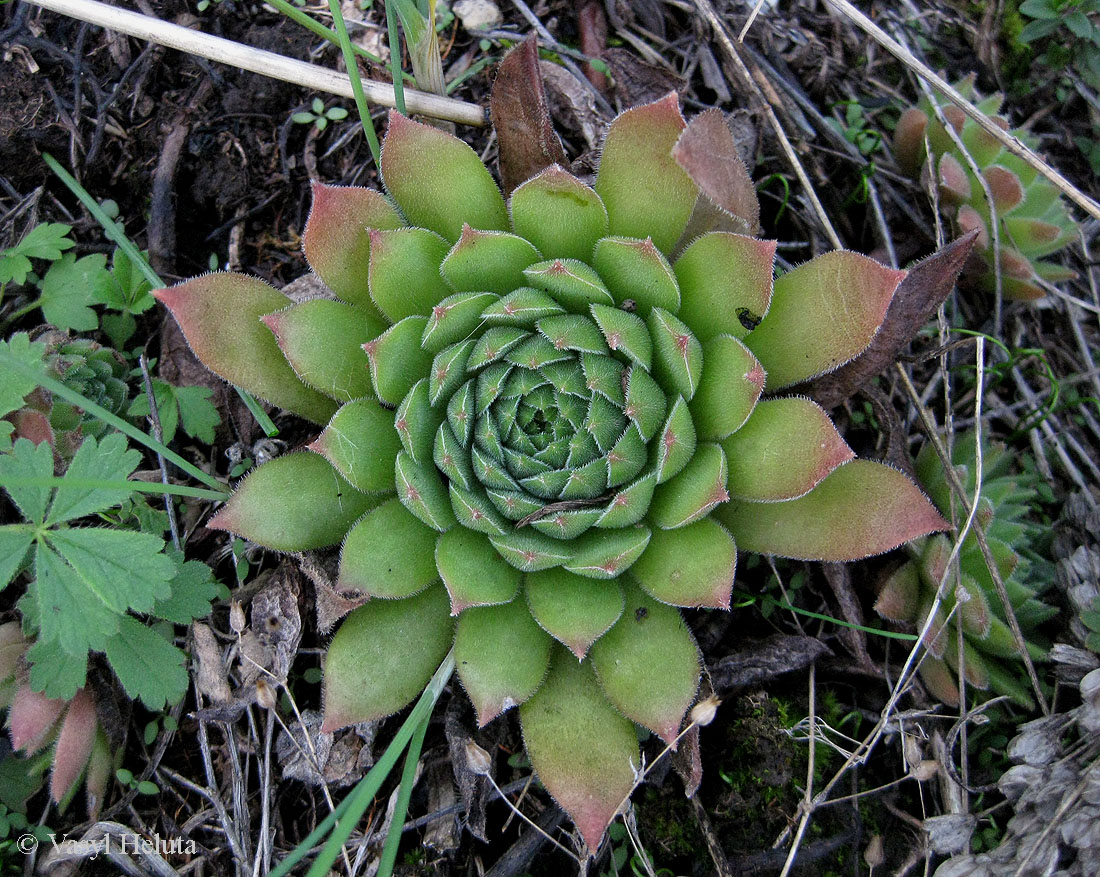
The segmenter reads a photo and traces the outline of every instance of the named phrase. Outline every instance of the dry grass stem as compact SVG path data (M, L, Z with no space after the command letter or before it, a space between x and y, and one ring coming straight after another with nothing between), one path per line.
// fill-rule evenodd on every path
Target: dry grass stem
M34 5L84 21L198 56L308 88L349 98L354 97L347 74L281 56L120 8L109 6L96 0L27 0ZM473 126L484 126L487 122L484 110L478 105L405 88L404 95L408 111ZM397 106L392 85L368 81L363 82L364 90L371 103L389 107Z

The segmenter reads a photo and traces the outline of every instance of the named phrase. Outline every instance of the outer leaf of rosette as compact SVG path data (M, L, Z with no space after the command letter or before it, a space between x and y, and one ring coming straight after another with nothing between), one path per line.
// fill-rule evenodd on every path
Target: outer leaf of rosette
M634 725L614 709L598 684L590 662L577 662L563 649L557 648L551 658L550 672L538 691L519 708L525 747L542 783L573 820L591 852L597 849L611 820L634 786L634 772L640 762Z
M688 327L673 314L660 307L654 307L650 312L648 325L654 345L654 375L669 393L678 393L689 403L698 388L704 365L704 358L701 344Z
M712 517L707 517L681 528L670 530L655 530L646 551L632 568L631 574L644 590L660 602L678 606L728 609L736 567L737 547L731 534Z
M729 491L734 497L761 502L779 502L805 495L840 465L854 458L855 454L845 442L826 412L814 402L802 396L761 401L744 425L721 443L729 461Z
M434 550L437 533L415 517L396 499L390 499L368 513L351 529L344 542L340 560L339 581L342 588L358 590L375 598L402 599L421 591L438 578L434 557Z
M559 566L573 556L571 545L529 528L510 530L502 534L489 536L493 546L508 563L523 572L531 572L548 569Z
M853 460L840 466L805 496L785 502L763 503L733 500L717 510L714 514L728 526L743 550L809 560L850 561L882 553L921 536L948 529L949 525L917 486L900 472L884 464L862 460Z
M646 549L651 536L650 529L641 525L612 529L590 530L575 541L573 557L562 566L565 570L587 578L614 579L631 567Z
M548 258L569 258L584 261L590 260L596 241L608 234L608 220L606 208L595 191L555 163L515 189L509 202L513 231L529 241Z
M648 520L662 529L674 529L686 526L709 514L715 507L729 499L727 485L729 472L726 455L718 444L705 443L699 445L690 461L680 473L657 488L651 504Z
M380 168L386 188L411 224L431 229L452 242L459 239L463 225L467 223L478 229L506 231L509 226L507 210L500 190L471 147L457 138L431 126L415 122L391 110L388 130L382 145Z
M452 292L440 274L439 266L449 250L448 242L432 231L424 228L401 228L393 230L370 230L371 259L368 272L371 301L394 324L405 317L429 314L433 307Z
M485 535L457 526L439 536L435 548L436 567L446 586L451 600L451 615L458 615L468 608L501 604L512 601L518 591L522 576L518 570L507 564Z
M443 299L431 309L422 340L422 347L436 354L448 345L464 340L483 323L481 311L497 299L496 295L484 292L461 292Z
M717 335L702 344L704 367L698 390L689 408L698 437L703 440L723 439L733 434L744 425L752 413L764 388L766 376L761 364L742 342L729 335Z
M447 596L442 586L438 584L414 596L400 600L373 600L355 610L344 620L329 646L324 665L324 731L331 732L351 724L378 719L396 712L413 700L423 689L445 656L453 641L454 623L449 614Z
M455 290L462 292L476 292L487 291L503 296L526 283L523 269L544 258L532 243L520 236L500 231L478 231L463 223L461 235L440 266L441 274Z
M303 248L307 260L326 285L342 300L375 311L368 287L370 245L369 229L399 229L404 223L393 205L379 192L367 188L330 186L314 181L312 189L313 202L303 235Z
M266 547L281 551L304 551L338 543L357 518L380 501L381 497L372 497L353 488L325 458L311 451L279 457L258 467L244 479L234 494L206 527L234 533Z
M650 234L658 248L665 253L671 252L691 216L698 194L697 186L672 157L672 150L686 124L680 112L675 92L660 100L625 111L613 121L603 145L595 187L608 211L610 234L641 239Z
M334 402L302 382L290 366L269 329L260 321L263 316L285 308L292 303L290 299L259 279L242 275L219 272L201 276L171 287L154 291L154 296L171 310L189 345L202 363L220 377L270 402L319 424L327 422L337 408Z
M344 402L372 395L369 371L361 349L364 339L374 338L388 327L386 323L370 311L357 306L324 299L313 299L263 317L263 321L274 334L278 345L296 373L303 382L337 401Z
M477 712L479 728L501 713L527 700L539 687L546 675L553 641L534 621L525 603L519 599L505 604L475 607L465 610L458 619L455 638L455 659L457 673Z
M614 580L599 580L578 575L559 568L552 568L526 574L524 587L528 606L537 623L552 636L568 647L578 659L583 659L590 646L612 626L619 617L623 608L623 598L620 584Z
M746 336L745 343L760 360L767 372L769 392L831 371L863 352L868 346L881 325L894 293L906 272L888 268L862 255L845 251L836 251L819 256L777 279L770 310L759 326Z
M643 239L608 237L597 242L592 259L593 265L620 307L627 301L632 301L640 318L647 319L652 307L661 307L674 313L680 308L681 296L676 277L668 261L649 237Z
M446 416L441 408L433 408L430 403L427 378L421 378L409 391L397 409L393 424L396 433L405 451L417 462L425 462L432 459L436 432Z
M680 288L681 302L677 316L686 323L702 343L718 335L725 334L741 340L768 314L773 292L773 271L776 243L726 232L712 232L701 236L686 248L673 267Z
M373 399L359 399L346 404L339 409L319 437L308 448L325 457L357 490L370 493L393 490L394 485L393 476L395 459L401 447L401 439L393 424L393 414Z
M550 293L554 300L572 313L587 314L589 306L593 303L615 305L613 297L595 270L585 263L577 260L559 258L533 264L524 270L527 283L532 287Z
M407 452L401 451L396 456L394 475L398 498L408 511L433 530L444 532L455 524L455 520L450 504L447 490L437 468L429 462L417 463Z
M640 317L635 314L607 305L591 304L590 311L610 350L622 352L632 361L637 363L647 370L651 367L653 347L649 329Z
M624 586L625 610L615 626L591 648L591 661L602 688L614 706L627 717L651 730L669 744L674 742L685 714L695 698L700 674L700 665L698 649L678 610L655 601L627 578Z
M421 339L428 318L421 316L409 316L392 326L377 338L363 345L368 358L372 383L375 393L382 402L397 406L421 376L427 374L432 362L432 354L421 347Z

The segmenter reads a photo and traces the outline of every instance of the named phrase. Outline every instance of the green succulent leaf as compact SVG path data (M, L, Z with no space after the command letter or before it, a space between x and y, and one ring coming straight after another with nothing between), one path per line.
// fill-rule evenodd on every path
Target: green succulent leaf
M227 531L280 551L302 551L339 543L349 528L367 509L377 505L379 499L355 489L324 457L312 452L302 452L279 457L258 467L246 477L220 512L206 526Z
M312 205L303 236L303 248L308 262L329 288L344 301L374 311L368 287L370 248L369 229L396 229L402 226L401 218L390 202L380 193L366 188L330 186L314 181L312 192Z
M470 607L494 605L510 602L517 594L522 576L518 570L508 565L485 535L462 528L455 528L440 535L435 546L436 566L450 596L452 615L458 615Z
M737 498L763 502L785 501L805 495L840 465L854 458L854 454L841 437L825 411L815 403L801 396L760 402L744 425L721 443L729 462L729 492Z
M727 525L743 550L809 560L849 561L882 553L914 539L949 527L929 500L905 475L881 463L862 460L853 460L838 467L815 488L801 498L781 503L761 503L733 500L718 509L717 517Z
M202 276L153 293L172 313L192 349L203 364L224 379L252 393L317 423L326 423L336 409L336 403L300 381L280 350L274 336L261 321L262 317L287 307L292 302L284 295L257 278L220 272Z
M436 533L410 513L398 500L391 499L383 503L363 517L348 533L340 557L339 582L342 588L358 590L373 597L401 600L419 592L438 579L434 558Z
M633 724L614 709L602 692L589 662L579 662L564 648L556 648L551 658L549 674L535 695L519 708L525 746L541 782L573 819L590 850L597 850L608 825L633 788L635 771L640 768L637 739Z
M553 641L535 622L523 601L513 601L505 604L470 608L462 612L457 622L455 640L455 659L458 675L477 712L479 726L483 726L504 711L524 702L535 692L546 676Z
M331 732L354 723L376 720L400 710L420 694L451 646L454 636L454 622L450 616L447 595L442 585L436 585L406 599L398 600L372 600L346 617L330 644L324 664L324 731Z
M381 173L387 189L411 224L430 229L452 242L459 240L464 223L484 231L508 229L508 215L500 190L471 147L451 135L431 126L412 121L396 111L391 111L388 131L382 145Z
M679 110L675 92L661 100L625 111L612 122L603 146L595 187L608 212L610 234L619 236L643 239L652 235L653 243L664 253L670 253L688 222L699 192L688 174L673 160L672 151L686 124Z
M341 403L371 395L371 383L366 361L361 349L364 338L373 338L385 330L385 323L361 307L322 299L315 299L263 317L263 321L274 334L279 347L302 382ZM361 362L362 368L348 368L349 363Z
M555 163L514 190L509 203L513 227L516 233L532 243L546 257L586 261L590 259L596 242L608 234L607 211L596 192Z
M705 518L687 526L671 530L654 530L648 549L632 567L631 574L646 592L659 601L676 606L693 607L728 608L736 569L737 547L729 532L712 518Z
M698 649L678 610L655 601L634 584L625 584L625 610L616 625L592 647L591 662L604 692L615 707L627 717L654 732L670 745L674 742L685 714L695 697L700 673L700 665Z
M326 458L352 486L365 493L387 492L394 489L394 466L401 444L399 432L393 428L393 413L383 408L374 399L361 399L344 404L331 419L323 432L308 448Z
M583 659L590 646L614 624L624 609L621 586L615 580L603 581L577 575L562 569L547 569L541 571L528 573L525 580L526 597L531 613L542 628L569 648L578 659Z
M440 273L440 263L449 249L449 243L433 231L421 228L398 228L391 230L371 230L369 234L371 260L368 271L368 284L371 301L389 321L395 323L409 317L429 314L433 307L451 292Z
M746 336L745 343L760 360L767 373L769 390L776 390L830 371L852 359L867 348L882 322L897 287L906 273L889 268L856 253L836 251L818 257L777 279L770 309L760 325Z
M454 290L469 292L485 291L505 295L525 284L524 269L543 258L538 249L528 240L517 235L498 231L477 231L464 223L459 239L438 268Z

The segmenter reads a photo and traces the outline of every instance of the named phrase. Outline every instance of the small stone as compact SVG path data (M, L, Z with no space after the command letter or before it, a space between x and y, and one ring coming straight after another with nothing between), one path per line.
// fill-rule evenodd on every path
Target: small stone
M475 34L480 31L496 29L503 21L503 16L498 6L490 0L461 0L452 7L454 12L467 32Z

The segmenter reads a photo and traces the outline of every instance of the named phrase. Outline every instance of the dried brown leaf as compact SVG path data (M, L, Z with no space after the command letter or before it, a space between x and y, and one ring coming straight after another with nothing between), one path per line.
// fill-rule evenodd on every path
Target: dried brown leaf
M760 684L785 673L803 669L824 655L829 653L829 647L814 637L776 634L766 639L748 643L744 648L722 658L710 668L711 681L716 694L723 697L733 690Z
M537 45L533 34L506 56L499 66L491 97L491 117L498 139L499 171L505 198L520 184L552 164L567 166L565 154L552 125L545 91L539 69Z

